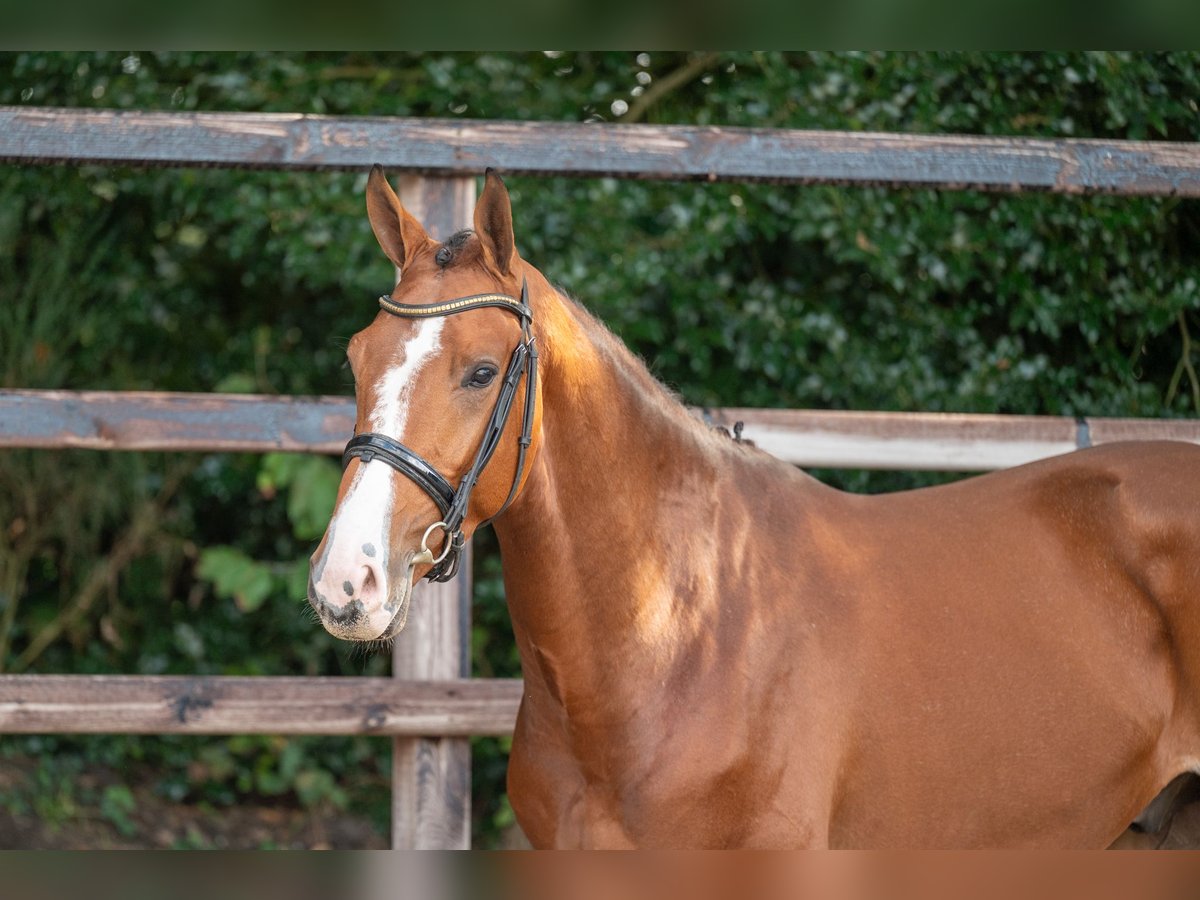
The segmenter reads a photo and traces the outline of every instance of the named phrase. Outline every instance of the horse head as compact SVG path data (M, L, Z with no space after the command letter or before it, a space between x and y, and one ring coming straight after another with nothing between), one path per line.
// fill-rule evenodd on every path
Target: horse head
M366 199L369 222L382 250L397 268L398 280L372 323L352 337L346 351L355 380L356 410L355 436L347 446L344 471L330 524L310 563L309 601L330 633L349 640L388 639L404 628L414 583L424 577L444 581L456 571L458 553L477 526L501 513L519 493L537 445L537 355L526 281L537 273L520 259L515 247L509 196L500 178L489 171L474 213L474 229L436 242L403 206L377 165L369 176Z

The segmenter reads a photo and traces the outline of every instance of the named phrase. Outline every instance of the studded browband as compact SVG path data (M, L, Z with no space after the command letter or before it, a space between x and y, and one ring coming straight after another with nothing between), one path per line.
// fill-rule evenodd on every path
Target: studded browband
M473 295L446 302L421 305L408 305L396 303L388 294L379 298L380 307L391 314L404 318L426 318L450 315L484 307L494 307L510 309L525 321L532 321L532 312L527 303L527 289L523 281L522 299L518 300L503 294L487 293Z

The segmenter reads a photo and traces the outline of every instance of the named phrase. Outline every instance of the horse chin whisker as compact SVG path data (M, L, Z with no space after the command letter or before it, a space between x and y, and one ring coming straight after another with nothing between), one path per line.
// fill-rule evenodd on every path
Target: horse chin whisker
M371 652L392 652L396 642L396 638L394 637L378 638L371 642L370 649Z
M322 624L320 617L316 609L309 603L307 598L302 598L302 605L297 609L298 614L310 624Z
M395 642L395 637L381 637L372 639L352 642L350 653L351 658L359 658L365 660L374 655L381 652L390 652Z

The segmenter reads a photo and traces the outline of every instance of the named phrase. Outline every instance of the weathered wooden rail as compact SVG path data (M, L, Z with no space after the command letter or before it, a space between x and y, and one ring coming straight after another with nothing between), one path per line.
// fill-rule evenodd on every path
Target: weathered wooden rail
M70 732L75 733L344 735L439 736L503 735L510 734L522 691L521 681L502 679L466 679L423 681L370 677L107 676L23 675L4 677L0 701L0 733Z
M1200 421L938 413L902 413L739 408L695 410L696 415L726 428L743 421L746 437L777 457L799 466L948 471L982 471L1011 466L1084 447L1116 441L1166 439L1200 443ZM76 448L102 450L267 452L288 451L340 454L353 425L354 405L350 398L151 392L42 391L0 389L0 447Z
M907 186L1006 191L1030 190L1200 196L1200 153L1194 145L1168 142L1022 138L773 129L361 117L350 118L270 113L193 113L0 107L0 162L251 167L278 169L335 169L364 171L376 162L397 170L443 176L476 176L488 165L512 174L690 180Z
M0 163L227 167L314 170L364 170L376 161L407 175L400 181L403 200L436 238L470 222L476 176L488 165L512 174L883 186L1200 197L1200 144L822 132L767 129L330 117L279 114L192 113L0 107ZM420 585L406 632L396 646L392 679L93 676L0 676L0 732L386 734L394 736L393 845L399 847L463 847L469 844L469 747L465 735L507 733L520 698L519 681L469 679L467 645L471 584L462 576L446 585ZM1111 440L1169 438L1200 442L1200 425L1192 421L778 410L726 409L706 412L715 425L745 421L747 438L795 464L830 467L977 470L999 468ZM228 395L0 390L0 446L110 450L339 452L351 426L350 400Z

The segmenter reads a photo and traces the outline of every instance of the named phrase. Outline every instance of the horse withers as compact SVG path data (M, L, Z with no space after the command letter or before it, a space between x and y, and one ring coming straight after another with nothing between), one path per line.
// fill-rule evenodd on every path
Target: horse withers
M1103 446L933 488L876 496L847 495L698 421L592 315L553 288L516 250L509 198L499 177L487 174L472 228L440 244L404 209L377 166L367 182L367 209L374 235L402 275L374 319L347 347L356 383L357 419L334 515L312 560L310 600L329 632L352 641L394 637L404 625L415 580L452 574L462 542L493 518L525 684L509 765L510 799L520 824L534 845L600 847L1104 847L1141 815L1142 833L1169 824L1173 780L1200 767L1200 451L1189 443L1149 442Z

